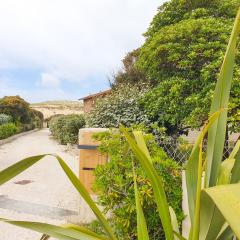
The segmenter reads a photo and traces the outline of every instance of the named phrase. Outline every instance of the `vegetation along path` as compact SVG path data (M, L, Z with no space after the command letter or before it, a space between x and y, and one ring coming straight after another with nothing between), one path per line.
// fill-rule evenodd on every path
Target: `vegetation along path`
M54 158L47 157L36 164L4 185L0 186L0 217L5 218L20 220L36 221L45 222L53 224L63 224L67 222L71 222L76 223L88 221L93 218L92 213L77 193ZM57 153L62 157L76 174L78 174L78 155L65 151L64 147L59 145L49 137L50 134L47 128L39 131L21 137L9 143L0 146L0 170L4 169L10 165L26 157L46 153ZM41 234L6 224L7 223L0 223L0 240L15 240L19 239L24 240L37 240Z

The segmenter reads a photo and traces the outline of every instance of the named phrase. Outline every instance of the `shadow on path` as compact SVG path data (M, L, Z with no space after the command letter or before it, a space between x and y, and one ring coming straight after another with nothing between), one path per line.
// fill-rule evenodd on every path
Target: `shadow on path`
M23 201L11 199L9 198L5 195L0 195L0 208L15 211L22 213L30 214L38 216L41 216L54 219L65 219L66 216L77 215L78 215L78 212L66 209L56 207L52 207L45 205L34 203Z

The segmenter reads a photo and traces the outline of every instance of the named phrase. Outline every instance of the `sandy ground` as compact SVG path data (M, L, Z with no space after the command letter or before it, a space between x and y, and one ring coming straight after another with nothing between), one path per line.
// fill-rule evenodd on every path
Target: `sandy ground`
M33 107L32 108L39 111L43 113L44 117L44 119L48 118L57 114L61 114L65 115L72 114L82 114L83 112L82 110L68 109L66 108L60 109L54 106L48 106L44 107L38 106L40 107L37 106Z
M92 212L79 196L75 189L74 189L55 159L51 157L47 157L10 181L0 187L0 218L6 218L20 220L39 221L58 225L68 222L78 223L81 222L87 222L94 218ZM65 147L59 145L49 137L49 131L45 129L19 138L10 143L0 146L0 170L5 168L23 158L34 155L46 153L58 153L78 176L78 167L79 161L77 155L65 151ZM38 240L41 234L17 227L4 223L0 223L0 240Z

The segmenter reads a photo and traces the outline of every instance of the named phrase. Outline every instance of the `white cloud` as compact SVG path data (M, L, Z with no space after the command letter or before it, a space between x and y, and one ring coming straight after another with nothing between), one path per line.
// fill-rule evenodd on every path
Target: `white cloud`
M161 4L161 0L87 0L6 0L8 1L0 0L0 30L1 34L0 43L0 67L28 67L45 69L45 71L56 71L64 78L72 80L80 81L94 72L104 72L107 74L120 65L121 58L129 51L139 46L143 41L142 33L146 30L156 10L157 6Z
M49 73L42 73L41 76L40 85L44 87L51 88L55 88L59 87L60 83L60 80L55 76Z
M1 34L0 43L0 70L29 69L32 71L42 72L41 80L37 79L40 86L44 86L43 90L52 89L59 87L60 82L69 81L74 81L81 85L79 96L87 92L92 92L91 88L91 84L97 86L106 86L107 82L107 77L113 70L117 70L121 65L121 60L127 52L132 50L140 46L144 40L141 33L145 32L153 16L156 12L157 8L164 0L62 0L0 0L0 30ZM106 76L106 82L102 83L102 77L96 78L96 76ZM90 83L86 80L94 76L94 82ZM40 96L42 90L39 87L38 91ZM32 92L26 94L30 98ZM31 81L37 81L36 78Z

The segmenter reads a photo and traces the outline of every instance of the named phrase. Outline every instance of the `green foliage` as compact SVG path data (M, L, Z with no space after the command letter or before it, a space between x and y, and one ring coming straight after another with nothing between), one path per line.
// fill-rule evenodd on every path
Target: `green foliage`
M158 8L158 12L154 17L147 32L145 34L146 37L151 37L163 27L175 24L185 19L192 18L196 19L199 18L210 17L219 18L217 17L224 18L234 18L238 8L240 4L240 0L193 0L195 1L189 0L172 0L165 3Z
M0 139L4 139L9 137L17 133L17 128L15 124L13 123L6 123L1 125L0 126Z
M0 125L1 125L12 122L12 117L6 114L0 114Z
M41 128L43 127L43 123L44 119L43 113L41 113L41 112L34 109L30 109L30 113L31 121L33 125L34 128Z
M222 18L205 17L194 19L195 18L186 19L171 25L160 28L148 39L142 47L137 62L138 67L146 74L150 82L154 83L156 87L146 94L142 101L145 109L152 119L156 120L159 124L167 127L169 132L177 132L181 133L189 128L195 128L200 127L207 118L215 84L224 54L230 34L229 35L233 20ZM234 76L230 103L229 119L231 130L236 132L239 128L240 100L240 72L237 67ZM236 61L240 67L240 58L237 52ZM181 105L181 111L178 110Z
M54 138L60 142L60 143L65 145L68 143L74 144L77 143L79 129L84 127L85 125L85 120L83 115L72 114L70 115L65 115L56 117L51 119L50 124L50 130Z
M31 121L29 113L29 103L28 103L23 99L19 96L6 96L1 99L0 100L0 112L3 113L10 115L11 115L15 123L17 121L24 124L30 123Z
M41 128L42 126L43 120L43 116L41 112L31 109L30 110L29 104L23 99L19 96L6 96L0 99L0 125L3 124L0 131L2 132L0 134L2 139L13 135L17 133L31 130L35 128Z
M41 128L43 124L43 114L40 112L36 110L30 108L28 103L23 99L19 96L6 96L0 99L0 113L6 114L10 116L15 124L16 124L20 132L31 130L35 128Z
M167 77L180 76L193 79L199 84L204 84L204 82L199 82L199 78L206 81L212 78L212 83L216 78L216 71L220 68L225 49L230 35L229 32L231 30L232 20L221 20L213 18L204 18L202 19L191 19L185 20L173 25L167 26L159 30L151 39L147 40L141 49L140 55L138 59L138 66L144 70L149 78L155 81L160 82Z
M155 122L159 124L158 125L166 127L166 133L171 136L181 134L187 132L186 124L182 121L188 116L192 109L192 103L187 104L184 94L187 90L189 82L179 77L175 77L164 81L156 87L145 94L143 98L139 101L144 108L151 122ZM181 111L179 111L179 106L181 106ZM201 121L200 117L197 121ZM203 122L200 123L200 127Z
M101 141L100 151L107 154L111 160L105 166L98 166L95 171L96 179L95 188L98 192L99 205L104 206L105 211L110 210L112 219L111 220L117 231L121 239L136 239L137 227L135 200L132 167L132 161L136 160L130 149L123 135L118 132L113 130L113 131L98 134L94 137ZM146 141L153 159L155 169L162 177L166 194L171 206L173 207L177 214L179 224L183 217L181 207L182 198L181 183L181 167L171 159L169 159L162 149L158 148L151 134L145 136ZM156 208L157 209L154 199L152 188L150 183L141 167L137 163L136 167L137 181L139 191L140 201L143 205L143 209L146 219L151 239L165 239Z
M229 38L232 25L238 6L240 6L240 0L170 0L160 6L157 13L153 19L148 30L145 34L146 40L142 47L127 54L123 61L123 69L114 75L112 86L117 86L120 84L136 84L140 85L143 83L154 88L148 92L142 100L142 105L138 107L147 115L147 119L152 123L157 122L160 127L166 127L168 134L178 135L183 133L187 133L190 128L195 129L200 128L208 118L209 108L213 93L214 87L224 54ZM240 71L236 68L234 76L229 107L228 128L231 132L238 132L240 127ZM236 63L240 66L240 56L238 52L236 55ZM178 105L181 105L182 110L178 111Z
M118 127L120 123L126 126L130 126L132 124L137 124L141 123L144 125L149 125L149 121L147 116L141 108L138 103L139 98L143 95L146 90L140 89L137 86L123 85L113 90L113 91L110 95L102 99L98 100L94 108L87 117L87 125L91 127Z
M110 82L113 87L120 86L118 85L126 84L130 87L133 87L130 85L138 85L138 87L142 87L139 85L143 84L143 88L146 87L146 77L144 73L137 68L135 63L137 58L138 58L139 52L140 49L136 49L126 55L122 61L123 65L123 68L120 70L115 74L114 74L112 79L110 79Z

